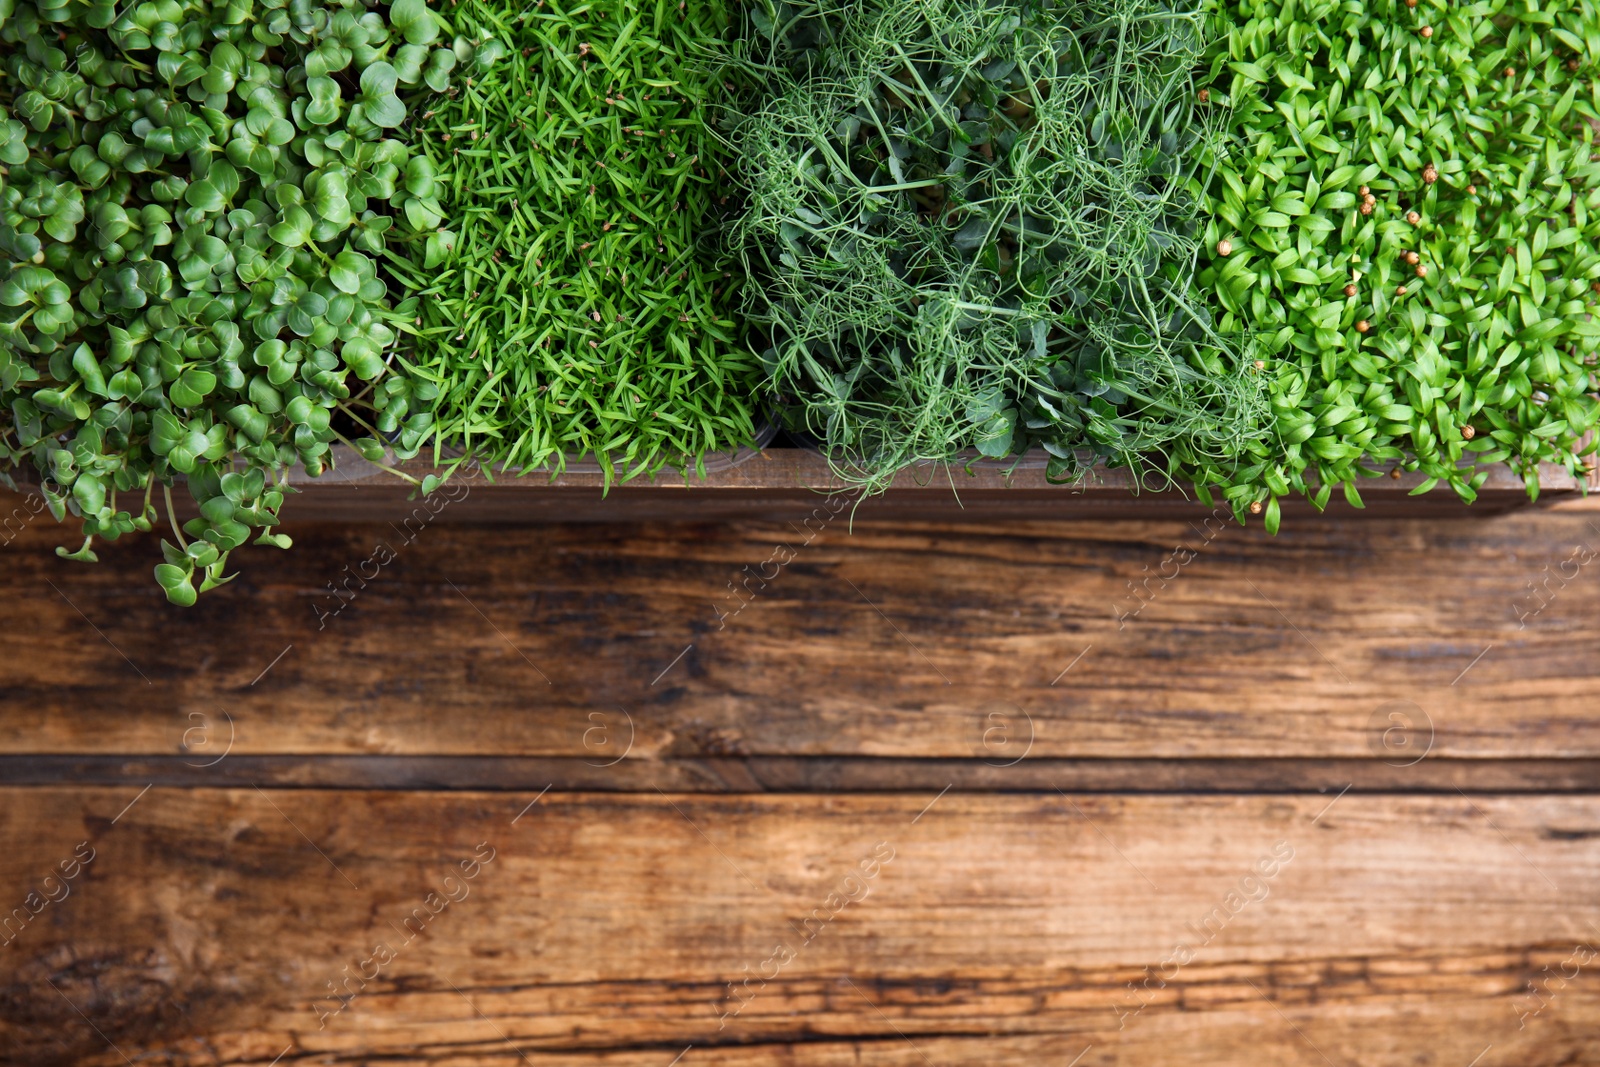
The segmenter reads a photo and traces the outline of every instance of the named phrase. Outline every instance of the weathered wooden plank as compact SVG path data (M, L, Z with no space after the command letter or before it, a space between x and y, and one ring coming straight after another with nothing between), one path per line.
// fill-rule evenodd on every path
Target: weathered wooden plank
M148 575L154 538L103 546L98 567L52 557L59 530L33 523L6 548L0 603L8 639L0 674L0 752L182 754L186 730L231 715L237 754L519 755L609 759L633 737L627 757L844 756L1011 759L1032 735L1031 755L1061 758L1373 758L1403 762L1423 752L1458 758L1600 757L1600 586L1592 561L1600 531L1586 512L1512 515L1480 522L1306 520L1269 539L1258 530L1168 522L849 526L845 516L781 526L290 526L294 551L245 550L239 579L186 612L167 606Z
M1600 876L1600 798L1174 797L899 795L814 797L562 794L408 794L360 792L46 788L0 792L0 891L17 904L60 895L11 936L0 983L0 1047L12 1062L210 1064L287 1062L505 1064L525 1053L531 1062L656 1064L699 1063L1026 1063L1067 1061L1092 1044L1081 1064L1317 1063L1465 1065L1492 1046L1482 1065L1590 1063L1600 1012L1593 885ZM64 896L44 875L91 848ZM359 973L343 1002L318 997Z

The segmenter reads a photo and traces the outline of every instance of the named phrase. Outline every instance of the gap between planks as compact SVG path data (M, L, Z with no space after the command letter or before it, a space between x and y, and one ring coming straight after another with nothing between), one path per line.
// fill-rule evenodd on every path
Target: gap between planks
M733 793L907 792L949 790L980 793L1024 793L1057 790L1080 793L1172 794L1188 793L1304 795L1341 792L1401 794L1600 794L1600 759L1458 759L1434 757L1405 766L1372 759L1227 758L1196 759L1082 759L1036 758L1010 765L974 760L867 757L719 757L671 759L625 759L607 766L576 758L540 757L288 755L232 755L206 766L179 755L0 755L0 786L155 784L179 789L260 785L276 789L332 789L515 792L552 788L559 791Z

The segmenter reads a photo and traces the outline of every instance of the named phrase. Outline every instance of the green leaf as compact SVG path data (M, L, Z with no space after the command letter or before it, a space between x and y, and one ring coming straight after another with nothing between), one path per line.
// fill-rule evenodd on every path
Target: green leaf
M223 195L209 181L201 180L190 184L184 195L185 203L207 213L219 211L224 207Z
M384 461L386 454L386 450L383 443L374 438L364 437L351 442L361 456L369 462L380 463Z
M154 569L154 577L172 604L185 607L192 606L197 602L197 594L191 583L192 570L166 563L156 565Z
M322 172L317 188L317 192L310 202L310 207L325 220L341 227L349 225L353 218L347 195L347 181L342 171Z
M270 430L270 421L266 415L246 404L239 404L228 409L223 415L227 422L245 434L251 441L259 444L265 439Z
M364 381L371 381L377 377L385 370L379 347L366 338L358 337L345 342L342 351L343 358L357 377Z
M175 86L182 87L200 79L205 73L205 69L192 60L184 56L170 52L165 52L158 56L156 65L158 75Z
M315 125L328 125L337 121L340 113L339 103L340 91L338 83L332 78L322 76L309 78L307 84L307 89L313 99L305 106L304 115L307 121Z
M329 272L329 280L342 292L353 294L359 292L363 279L375 273L373 265L366 257L357 252L347 250L339 253L335 258Z
M77 372L86 389L93 394L102 397L108 396L108 388L101 369L88 345L80 343L73 351L71 365Z
M297 134L294 125L287 119L274 117L268 124L260 138L269 145L276 146L288 145Z
M393 67L387 61L379 61L368 66L361 74L361 97L367 119L379 127L390 128L398 126L405 120L405 108L393 93L399 79Z
M435 170L431 161L426 156L416 155L407 163L404 173L404 187L412 196L425 199L434 196L435 186Z
M151 428L149 441L151 449L157 455L168 455L183 437L183 426L176 417L165 411L155 411L152 416Z
M435 17L422 0L396 0L390 7L389 16L391 24L404 35L405 40L411 45L427 45L438 39L439 31Z
M442 221L442 213L438 208L437 201L412 198L405 202L404 209L407 221L415 231L423 231L437 227Z
M439 230L429 235L425 243L424 268L432 269L446 262L456 247L457 235L451 230Z
M399 82L404 85L411 86L420 82L429 51L425 46L408 44L400 47L393 57L393 62Z
M289 247L298 247L308 242L313 224L312 218L304 208L294 207L284 212L282 220L271 227L268 232L273 241Z
M217 496L201 502L199 508L201 515L209 522L218 523L232 520L236 509L234 502L225 496ZM199 546L191 544L187 553L203 567L216 559L214 547L208 552L197 550Z
M136 372L131 369L124 369L114 374L107 384L107 396L114 400L129 399L139 397L144 391L143 383Z
M74 480L71 493L85 516L97 514L105 504L106 487L103 481L94 474L82 473Z
M473 54L473 62L479 71L486 71L496 62L508 54L508 49L501 41L495 38L489 38L478 45Z
M195 368L191 368L183 372L179 379L169 386L169 396L177 407L191 408L199 407L216 385L216 377L213 373Z
M443 93L449 89L449 75L456 64L456 57L450 49L441 48L435 50L430 54L427 66L423 73L423 80L434 92Z

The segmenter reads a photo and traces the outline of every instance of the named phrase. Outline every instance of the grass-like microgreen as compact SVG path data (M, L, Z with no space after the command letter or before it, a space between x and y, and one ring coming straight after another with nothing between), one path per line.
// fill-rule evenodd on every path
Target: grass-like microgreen
M740 280L713 238L731 189L722 172L726 152L706 122L712 100L722 92L720 42L727 19L720 0L630 2L466 0L445 10L456 31L474 41L493 38L509 50L505 61L458 73L453 93L434 102L416 128L421 152L405 179L431 191L449 221L441 231L408 239L394 248L392 269L416 292L417 337L408 358L415 379L437 386L437 440L521 469L561 465L564 454L595 453L609 474L626 477L742 444L751 438L755 360L739 342L731 312Z

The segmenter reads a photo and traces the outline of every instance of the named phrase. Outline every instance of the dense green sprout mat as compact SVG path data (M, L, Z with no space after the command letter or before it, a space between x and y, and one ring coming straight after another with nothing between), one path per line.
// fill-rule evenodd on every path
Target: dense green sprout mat
M752 9L772 73L735 133L751 202L740 231L750 268L750 320L767 344L763 357L794 424L823 440L845 471L877 484L911 461L953 459L963 447L1000 457L1038 444L1051 453L1053 476L1076 474L1085 450L1128 466L1165 468L1204 456L1222 462L1265 424L1260 377L1217 338L1190 282L1199 234L1195 171L1211 132L1195 120L1193 73L1201 54L1201 17L1176 15L1154 0L1070 0L1058 3L936 0L800 5L768 2Z
M1600 166L1592 162L1600 88L1594 80L1600 21L1592 2L1526 3L1492 0L1469 4L1376 0L1357 7L1328 0L1235 0L1215 8L1207 79L1211 104L1231 110L1209 191L1208 256L1198 279L1220 305L1222 333L1265 339L1278 434L1252 443L1253 462L1231 475L1236 500L1306 491L1320 503L1340 484L1354 499L1357 476L1405 468L1448 483L1470 501L1488 463L1511 463L1537 492L1537 463L1556 462L1577 474L1581 438L1595 427L1596 278L1600 278Z
M1051 478L1077 478L1095 462L1134 468L1142 486L1180 488L1277 529L1282 496L1360 500L1359 480L1411 470L1471 501L1492 464L1510 464L1537 493L1539 464L1593 469L1600 276L1600 13L1594 0L688 0L439 0L139 0L0 0L0 481L28 469L56 515L83 527L73 559L93 560L93 540L163 528L158 582L176 604L227 580L229 554L247 542L277 546L289 468L321 473L342 441L372 462L427 453L448 470L470 457L523 472L593 455L619 481L749 443L766 417L822 450L852 482L879 488L903 465L1047 452ZM173 489L193 496L200 517L175 519Z
M710 101L723 92L717 78L727 21L721 0L622 2L468 0L445 8L457 32L506 47L510 56L431 103L413 132L445 219L439 233L400 244L393 273L415 292L420 326L408 359L416 376L437 386L439 439L520 468L562 464L564 454L591 453L626 477L747 443L754 432L755 362L738 338L732 315L738 288L731 257L715 247L716 230L731 190L722 171L727 152L705 121Z
M151 0L133 4L0 1L0 251L5 269L0 292L0 397L11 418L0 432L0 470L31 462L55 516L77 515L87 536L74 558L93 559L92 540L152 528L159 486L173 535L155 575L174 603L192 603L199 591L225 580L227 556L259 530L256 542L288 547L288 538L271 531L284 496L278 480L291 464L319 473L339 432L332 419L363 398L369 412L412 392L410 384L367 398L365 385L385 375L397 341L388 286L378 275L379 258L394 229L403 235L415 198L400 177L417 163L398 132L407 119L406 101L424 91L448 88L450 69L474 50L435 48L439 25L421 0L400 0L376 13L356 2ZM171 484L182 477L201 514L180 528L170 501ZM413 450L430 425L425 409L395 428L398 448Z

